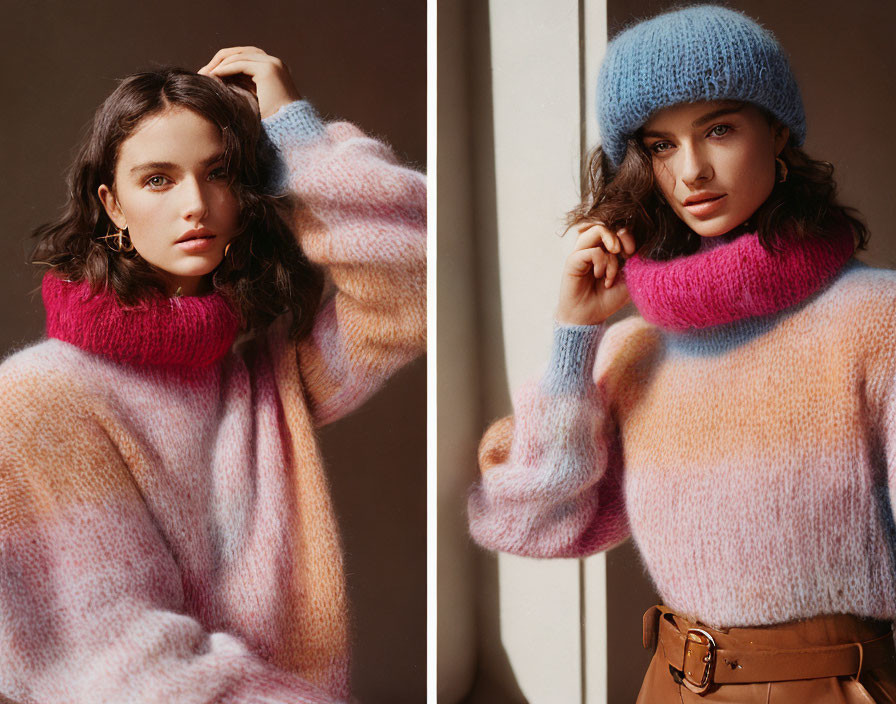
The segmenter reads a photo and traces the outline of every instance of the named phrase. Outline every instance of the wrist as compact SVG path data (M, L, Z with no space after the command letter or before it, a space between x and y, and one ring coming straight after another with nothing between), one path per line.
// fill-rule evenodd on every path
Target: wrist
M575 311L568 311L559 306L555 313L554 318L557 324L565 326L587 326L600 325L606 321L606 317L602 317L597 315L584 315Z
M549 370L544 380L546 390L556 393L567 393L571 391L588 389L593 383L591 379L597 347L606 329L605 325L570 325L555 321L551 359L548 366Z

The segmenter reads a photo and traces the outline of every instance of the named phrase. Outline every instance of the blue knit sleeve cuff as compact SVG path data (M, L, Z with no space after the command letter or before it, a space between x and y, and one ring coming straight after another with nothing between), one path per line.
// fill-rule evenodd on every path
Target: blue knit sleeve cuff
M590 325L568 325L555 322L552 352L545 380L546 391L556 393L583 390L592 385L592 375L598 346L606 328L606 324Z
M325 132L325 125L311 104L305 100L298 100L283 106L274 114L262 120L263 131L258 148L262 163L269 164L269 171L264 175L265 191L272 194L282 194L288 190L289 174L284 155L323 136Z
M325 125L310 102L306 100L298 100L283 106L275 113L262 120L262 124L268 137L281 152L286 152L292 146L296 146L317 139L325 133Z

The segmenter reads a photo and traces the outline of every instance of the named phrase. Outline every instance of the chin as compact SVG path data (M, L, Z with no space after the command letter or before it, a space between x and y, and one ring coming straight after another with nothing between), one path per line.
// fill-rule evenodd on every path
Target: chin
M174 268L171 270L166 270L169 274L180 277L202 277L211 274L220 265L220 260L210 260L198 262L190 266L185 266Z
M717 237L727 234L735 229L744 222L740 221L734 222L723 222L715 223L707 221L698 221L689 225L690 229L700 236L708 238Z

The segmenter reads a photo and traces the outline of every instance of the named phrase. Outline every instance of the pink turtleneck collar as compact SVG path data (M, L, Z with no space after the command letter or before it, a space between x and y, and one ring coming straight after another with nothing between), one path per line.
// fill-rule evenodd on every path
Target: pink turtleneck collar
M106 292L91 297L87 282L75 283L64 281L49 272L43 278L42 293L47 319L47 336L67 342L92 353L109 357L117 361L140 365L205 367L218 361L228 352L238 331L239 319L226 300L219 294L168 299L161 296L155 297L134 308L123 308L112 293Z
M755 233L744 234L733 241L668 261L654 261L635 255L626 262L623 270L632 301L646 320L660 327L679 332L729 323L751 317L772 314L799 303L831 280L853 254L855 247L851 229L844 227L830 240L814 238L786 241L781 252L771 253L762 247Z

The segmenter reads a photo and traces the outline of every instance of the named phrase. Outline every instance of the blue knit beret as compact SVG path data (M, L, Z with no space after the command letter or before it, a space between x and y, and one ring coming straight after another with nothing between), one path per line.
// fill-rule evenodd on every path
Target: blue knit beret
M791 138L798 147L805 141L806 125L802 100L786 54L772 33L738 11L714 5L696 5L658 15L627 28L610 42L599 73L597 91L597 113L603 148L613 165L618 167L624 158L627 140L659 109L684 102L731 99L747 101L764 107L790 129Z

